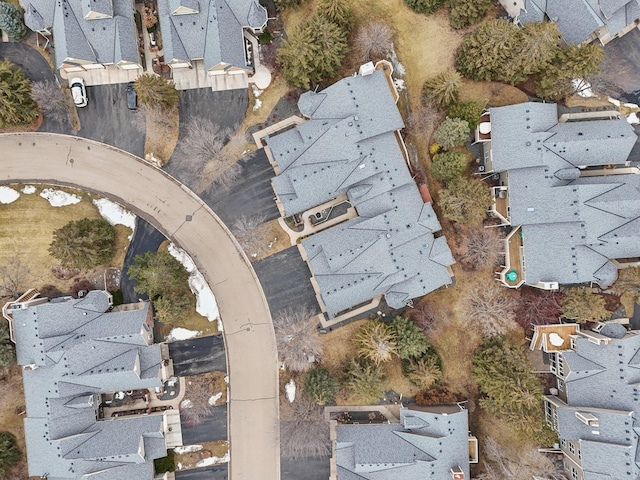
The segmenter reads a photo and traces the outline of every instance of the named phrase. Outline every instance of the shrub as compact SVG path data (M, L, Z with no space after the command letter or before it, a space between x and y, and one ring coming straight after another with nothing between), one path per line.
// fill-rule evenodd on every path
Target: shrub
M19 8L11 4L4 2L0 2L0 30L4 31L14 40L18 42L23 40L27 36L28 31L22 20L22 14Z
M417 359L409 360L406 369L406 376L409 381L415 385L422 388L429 388L442 379L442 372L441 368L438 364L436 355L425 355L424 357Z
M346 365L344 372L344 386L351 395L362 402L369 403L377 400L382 396L385 377L380 368L373 362L363 359L354 359Z
M418 358L427 352L429 345L429 341L420 328L410 319L406 317L398 316L391 322L391 327L395 332L397 355L402 359Z
M489 7L493 4L493 0L450 0L450 4L451 8L450 13L450 23L453 28L459 29L478 22L484 17Z
M406 4L417 13L427 14L432 14L444 5L446 0L405 0Z
M458 92L462 82L461 74L454 70L450 70L438 74L427 79L423 86L423 103L427 99L432 99L439 107L444 108L458 100Z
M431 170L434 177L438 180L446 182L454 179L460 176L465 170L467 166L467 160L464 154L457 152L446 152L436 156L432 164Z
M175 455L173 450L167 450L167 456L160 458L154 460L154 465L156 474L162 474L168 472L175 472Z
M477 128L480 118L485 108L485 103L471 101L469 102L461 102L451 105L447 113L448 117L461 119L466 121L469 125L470 130L473 131Z
M358 331L355 337L354 341L357 347L358 354L367 359L372 361L377 365L390 360L394 354L397 354L396 336L394 331L389 325L376 320L371 320L363 325Z
M485 183L479 180L460 177L448 183L446 187L441 191L440 204L443 216L452 221L467 224L478 224L482 222L486 216L486 213L493 201L492 196L488 187Z
M457 118L453 118L447 117L434 132L434 139L444 150L448 150L454 147L463 145L470 136L470 129L467 121Z
M608 318L611 314L605 309L605 299L600 295L594 294L590 288L584 287L575 287L564 290L564 295L560 302L562 316L567 319L572 320L578 323L595 322Z
M84 269L89 269L101 265L109 264L115 254L115 228L103 219L85 219L70 222L53 233L53 240L49 248L49 253L61 262L63 266Z
M0 434L0 478L6 478L6 476L10 470L18 461L20 459L21 453L18 447L16 438L13 434L7 431L2 431Z
M317 403L321 405L325 405L328 403L333 402L339 388L339 384L336 378L332 375L330 371L320 365L307 372L304 384L304 393L313 399Z
M28 124L34 120L38 115L38 111L35 103L31 96L30 83L20 68L5 59L0 61L0 128L17 125Z

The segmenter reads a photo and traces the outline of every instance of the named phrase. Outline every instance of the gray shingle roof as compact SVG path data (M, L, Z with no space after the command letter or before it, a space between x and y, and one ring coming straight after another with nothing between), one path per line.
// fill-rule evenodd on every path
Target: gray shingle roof
M563 37L568 43L577 44L587 41L594 32L602 27L606 27L609 33L613 37L640 17L640 2L636 0L525 0L524 8L518 16L518 20L523 23L534 21L542 21L545 14L551 21L558 22L559 29ZM512 0L500 0L504 3Z
M30 29L37 30L52 27L55 40L56 63L59 68L66 61L70 63L77 61L83 63L118 64L120 62L139 63L137 37L133 16L131 0L20 0L21 5L29 14L25 16L25 22ZM87 19L92 13L107 14L106 18Z
M86 478L82 475L92 474L91 478L153 478L153 466L149 461L167 455L162 430L163 415L121 417L107 421L96 421L101 394L161 386L160 372L162 359L159 345L147 345L144 339L146 318L150 308L148 302L128 311L109 312L110 305L104 292L91 291L82 299L76 300L69 297L53 302L13 311L18 363L37 367L23 370L23 376L27 413L25 427L29 472L31 476L47 475L50 480L66 480ZM139 447L144 444L144 454L140 456ZM102 471L109 472L110 476L104 477Z
M190 0L158 0L159 19L163 37L163 46L166 63L187 62L191 60L203 60L207 70L223 63L242 68L248 68L245 62L243 28L260 29L267 21L267 11L255 0L201 0L197 2ZM196 10L197 12L177 15L172 14L181 6Z
M640 370L635 360L640 350L640 331L631 331L623 338L612 339L610 345L598 345L583 337L576 338L574 351L564 352L565 372L570 371L565 383L566 403L558 409L558 430L561 438L579 443L585 477L590 480L603 478L620 479L637 479L640 475L640 466L637 462L640 452L638 416L640 412ZM576 412L590 413L598 419L598 427L588 426L576 417Z
M325 230L302 241L314 276L318 283L328 316L332 319L340 312L383 293L392 308L401 308L411 299L428 293L452 282L447 267L455 262L444 237L433 238L441 227L431 205L423 203L417 187L408 170L395 132L404 126L383 72L377 71L370 75L345 78L319 93L307 92L300 97L299 109L311 119L291 130L265 139L282 173L271 181L287 215L301 212L345 194L358 213L357 218Z
M494 171L508 171L510 217L512 225L522 225L526 278L528 284L554 281L564 284L584 283L593 281L605 288L617 279L617 270L609 259L634 257L640 255L640 182L636 174L580 177L580 167L614 164L624 164L637 138L632 128L624 119L583 121L557 123L557 107L553 104L527 103L491 109L491 147Z
M393 424L345 424L336 426L336 459L339 480L405 480L442 479L451 478L450 469L460 466L465 473L465 478L469 478L468 422L467 410L463 410L446 415L406 408L401 408L401 423Z

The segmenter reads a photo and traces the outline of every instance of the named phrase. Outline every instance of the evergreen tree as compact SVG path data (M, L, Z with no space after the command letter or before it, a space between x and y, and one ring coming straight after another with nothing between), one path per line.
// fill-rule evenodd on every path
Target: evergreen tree
M346 365L344 373L344 385L349 394L363 402L368 403L373 402L379 399L383 392L385 376L379 367L374 363L370 361L356 358L352 360Z
M421 358L411 360L407 368L407 379L415 385L421 388L426 389L442 379L442 371L438 364L434 355L427 355Z
M484 17L489 7L493 4L493 0L450 0L450 23L453 28L459 29L478 22Z
M23 22L22 18L22 14L19 8L6 2L0 1L0 30L5 31L14 41L21 42L27 35L28 31Z
M594 294L591 289L584 287L575 287L565 290L564 295L560 302L561 308L561 315L565 318L572 320L578 323L595 322L611 317L611 313L606 310L604 297Z
M605 52L599 44L583 44L566 47L557 51L551 63L539 75L536 84L536 92L541 98L556 99L561 99L575 92L572 80L581 79L598 72Z
M115 228L103 219L84 219L72 221L53 233L53 240L49 248L49 253L66 267L70 267L82 269L88 269L107 264L112 260L115 253Z
M348 0L319 0L316 13L325 17L330 21L338 25L344 30L348 32L352 26L354 21L354 16Z
M333 402L339 388L339 383L329 370L322 366L318 366L307 372L304 383L304 393L313 399L317 403L321 405L325 405L328 403Z
M371 320L363 325L358 331L354 340L357 347L358 354L367 359L373 361L376 365L391 360L392 356L397 353L397 348L395 332L389 325L376 320Z
M142 74L134 83L134 88L137 94L140 104L155 107L159 107L163 109L170 109L176 107L179 101L179 92L177 91L173 82L155 74Z
M445 4L446 0L405 0L406 4L417 13L427 14L432 14L440 8Z
M542 21L540 22L528 22L522 28L522 40L517 57L524 73L527 74L537 73L547 67L553 60L560 49L560 35L557 22Z
M626 293L630 295L636 300L640 294L640 267L634 267L632 268L627 268L619 270L618 278L613 287L615 291L621 294L625 294Z
M14 348L11 344L7 343L2 343L0 346L0 370L8 368L16 364L16 357Z
M136 282L134 289L137 293L147 293L151 299L155 299L160 296L164 296L170 292L183 290L188 284L188 280L189 274L183 265L167 252L148 252L138 255L134 259L134 263L128 268L128 276Z
M467 160L464 154L457 152L446 152L441 154L436 155L433 161L431 169L432 175L438 180L446 182L459 177L465 170L467 166Z
M16 464L20 458L21 454L17 444L17 441L14 435L6 431L2 431L0 434L0 478L6 478L6 476L9 472L12 466Z
M28 124L34 120L38 114L37 107L31 96L30 84L21 69L5 59L0 61L0 128L23 124Z
M456 55L456 69L463 75L474 80L500 81L513 84L525 80L526 76L516 55L520 52L524 34L519 27L504 19L498 19L483 24L474 32L466 36Z
M323 80L334 76L348 50L346 32L339 26L320 15L314 15L308 22L297 28L287 40L283 42L278 54L278 60L282 67L283 74L288 82L295 87L306 88Z
M452 221L467 224L481 223L486 216L486 212L493 202L488 186L483 181L461 177L451 181L441 192L441 197L440 204L443 216Z
M275 5L279 11L285 9L298 7L302 2L302 0L274 0L275 4Z
M423 86L423 93L425 101L431 98L439 107L444 108L457 101L458 97L458 92L462 82L460 74L454 70L450 70L438 74L427 79Z
M402 359L416 358L421 356L426 353L429 347L429 341L420 328L410 319L406 317L396 316L390 326L394 330L396 339L396 345L397 355Z
M434 133L434 139L444 150L448 150L454 147L463 145L470 136L470 129L467 121L457 118L453 118L447 117L438 127Z
M458 118L467 121L468 124L471 131L475 131L478 125L481 116L485 108L485 102L480 102L471 101L467 102L461 102L453 104L448 110L447 116L451 118Z

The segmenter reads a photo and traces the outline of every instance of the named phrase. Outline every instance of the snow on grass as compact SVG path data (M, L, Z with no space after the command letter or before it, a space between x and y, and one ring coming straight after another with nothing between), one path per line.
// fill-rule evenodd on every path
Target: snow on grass
M0 203L5 204L9 204L15 201L20 197L20 193L12 188L5 186L0 186Z
M101 215L110 225L124 225L132 230L132 235L128 238L131 240L135 226L135 222L136 216L118 204L106 198L101 198L99 199L94 199L93 202Z
M203 467L224 463L228 463L230 459L229 453L227 452L224 456L220 458L215 456L201 460L197 462L196 467Z
M254 84L252 84L252 88L253 94L256 99L258 97L265 91L260 89Z
M169 253L181 263L190 274L189 281L189 286L191 290L196 296L197 301L196 306L196 310L200 315L204 316L210 321L218 320L218 330L222 331L222 324L219 318L219 312L216 300L210 288L205 280L203 275L198 271L191 257L183 250L171 243L168 248Z
M60 190L56 190L51 188L48 188L43 190L39 195L49 201L50 205L54 207L59 207L76 204L80 202L82 198L81 196L75 194L71 194Z
M631 124L640 124L640 120L636 112L633 113L629 114L626 118L628 123Z
M212 406L215 406L216 402L222 397L222 392L220 392L210 397L208 401L208 404Z
M253 108L253 111L256 111L261 108L262 104L262 102L261 100L256 98L255 101Z
M393 80L396 88L398 91L402 91L406 88L404 80L399 78L397 78Z
M32 194L36 193L36 187L33 185L26 185L21 189L22 193L27 194Z
M620 107L621 103L620 101L615 99L611 97L608 97L608 101L618 107Z
M291 403L295 400L296 391L296 387L295 383L293 379L291 379L285 386L285 392L287 400Z
M172 329L166 339L168 342L178 340L186 340L191 339L196 337L202 333L201 331L197 331L189 330L185 328L178 327Z
M583 79L573 79L572 82L573 87L578 96L584 97L582 98L598 97L598 95L592 91L591 85Z
M201 450L203 449L203 445L190 445L186 446L182 446L176 447L174 448L174 452L179 455L196 452Z
M192 408L193 406L193 405L192 401L188 399L185 399L181 401L180 406L181 409Z

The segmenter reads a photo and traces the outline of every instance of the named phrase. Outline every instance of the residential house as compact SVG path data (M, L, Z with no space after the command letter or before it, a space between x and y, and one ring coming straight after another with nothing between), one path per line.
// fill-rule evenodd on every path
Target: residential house
M440 405L442 406L422 407L416 406L400 408L400 420L383 423L340 423L332 422L332 429L335 429L331 467L331 480L421 480L425 479L450 480L470 480L470 463L477 463L478 459L477 439L469 434L468 425L468 411L459 405Z
M262 31L267 24L267 11L257 0L158 0L158 13L162 36L165 62L172 68L174 76L182 69L203 68L212 81L224 81L237 87L247 88L248 76L253 73L258 59L258 45L254 34Z
M112 308L111 294L101 291L91 291L82 299L66 297L49 301L38 297L34 289L17 300L6 305L2 313L10 323L12 335L15 339L18 364L22 365L27 417L24 421L29 475L54 480L105 479L134 479L170 478L166 475L154 478L153 460L167 455L167 449L183 444L178 410L132 415L102 418L113 393L160 388L174 373L166 344L153 344L153 322L151 306L147 301Z
M640 177L638 168L628 166L628 158L637 138L632 126L616 111L579 113L559 116L556 104L532 102L491 109L482 116L475 138L484 144L484 172L493 173L497 184L493 189L495 202L491 210L503 226L511 226L511 231L505 241L506 263L500 274L501 282L510 287L518 287L524 283L544 289L557 289L560 285L594 283L605 289L617 280L618 268L637 264L635 259L640 256Z
M534 21L550 20L558 23L558 27L565 41L571 44L579 44L585 42L590 42L596 39L603 45L637 27L640 22L640 0L499 0L501 4L516 23L523 24Z
M45 34L53 34L55 41L55 57L56 67L67 73L76 72L92 69L102 69L110 65L114 65L123 70L142 70L138 47L138 37L134 21L134 8L132 0L19 0L25 11L25 23L31 30Z
M451 283L453 258L431 204L424 202L407 166L407 153L399 130L405 127L396 105L397 93L390 79L391 65L384 62L375 71L372 64L361 70L361 74L343 79L320 92L306 92L299 98L298 109L308 120L293 128L265 137L264 142L278 175L271 180L282 216L301 215L310 208L333 201L332 206L322 210L330 211L333 206L346 204L355 209L356 216L301 240L303 256L308 261L320 304L330 320L383 295L388 305L397 309L411 304L411 300Z
M557 386L544 400L547 423L558 433L567 477L576 480L630 479L635 480L640 477L640 447L637 419L640 414L640 331L629 331L622 325L616 323L598 324L597 331L582 330L578 325L572 325L574 332L558 331L559 327L572 327L567 325L537 326L531 348L541 348L550 355L552 373L556 376ZM554 340L545 345L539 343L542 335Z

